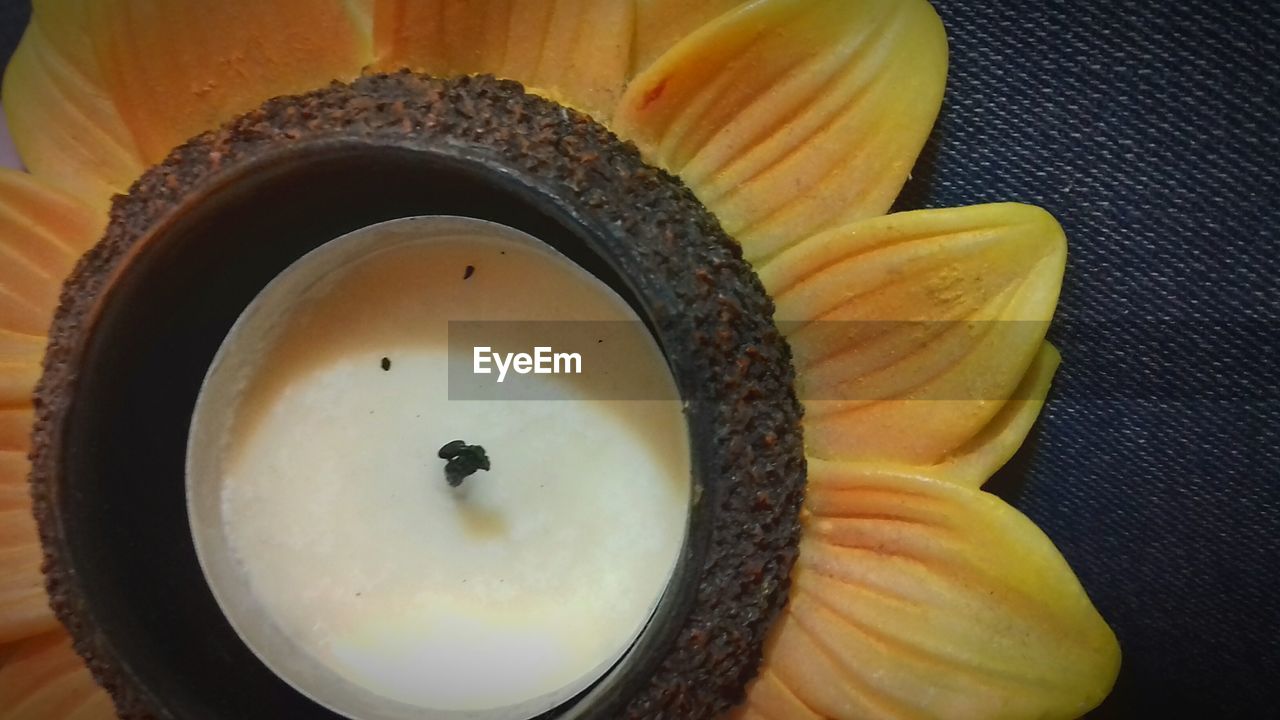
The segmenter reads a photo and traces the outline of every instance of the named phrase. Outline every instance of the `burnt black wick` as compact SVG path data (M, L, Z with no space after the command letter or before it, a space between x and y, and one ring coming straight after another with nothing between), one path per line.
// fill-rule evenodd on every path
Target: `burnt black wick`
M459 487L465 479L479 470L490 471L490 462L484 447L477 445L469 445L461 440L454 440L442 446L438 452L438 457L447 461L445 468L445 478L451 487Z

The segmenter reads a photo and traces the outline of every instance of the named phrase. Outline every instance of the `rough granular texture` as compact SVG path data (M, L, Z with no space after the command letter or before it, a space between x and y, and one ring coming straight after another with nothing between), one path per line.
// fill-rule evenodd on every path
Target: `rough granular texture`
M620 715L627 718L712 718L736 704L757 668L766 632L786 600L788 574L796 557L805 468L789 350L772 322L773 305L733 242L679 180L644 163L637 150L585 116L526 93L519 84L482 77L445 80L401 73L368 77L298 97L277 99L183 146L137 181L129 195L116 199L106 237L80 263L65 287L37 397L38 417L33 454L33 483L53 605L98 679L113 693L123 718L150 718L151 709L140 684L120 671L107 640L83 622L86 607L72 567L65 566L56 492L62 482L56 449L77 373L73 363L93 307L127 251L163 220L180 211L188 194L272 150L337 140L425 149L457 149L559 196L612 245L616 261L648 304L658 335L666 339L677 381L687 399L695 466L701 478L692 543L702 552L696 596L681 630L650 682L633 693Z

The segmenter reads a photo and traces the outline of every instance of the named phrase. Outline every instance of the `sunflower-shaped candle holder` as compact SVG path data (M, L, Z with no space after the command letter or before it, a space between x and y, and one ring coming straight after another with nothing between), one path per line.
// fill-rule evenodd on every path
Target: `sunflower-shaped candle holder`
M31 24L4 77L3 104L27 173L0 173L0 719L125 718L534 718L1079 718L1107 696L1119 667L1118 643L1053 545L1027 518L981 487L1018 449L1044 401L1059 355L1044 340L1065 266L1065 236L1047 212L1016 203L889 214L941 106L948 54L942 24L925 0L225 0L37 0ZM416 661L410 648L371 675L396 678L396 691L322 663L281 666L313 649L295 633L254 629L219 587L196 514L207 502L189 495L191 423L230 343L283 278L340 236L369 238L424 216L548 244L577 269L560 284L520 284L533 301L609 289L668 367L688 431L679 527L666 535L636 505L594 506L605 548L569 547L563 556L645 551L654 536L673 537L657 600L641 602L643 625L579 685L554 682L518 701L436 706L407 699L455 663ZM574 592L614 598L599 577L549 582L521 555L522 597L495 587L463 595L553 616ZM449 273L448 293L470 293L516 262L517 245L460 245L486 259L422 263ZM272 570L285 597L315 598L297 558L333 558L346 547L313 533ZM390 352L332 387L372 387L413 367ZM503 456L493 447L469 464L449 485L500 486ZM349 343L379 322L353 313L343 331L300 335L309 346ZM457 677L475 679L473 698L495 695L507 672L458 662ZM528 673L560 663L561 647L474 654L525 658ZM550 523L525 540L555 569L563 546ZM480 513L468 530L496 537L514 529ZM459 441L437 448L450 465L477 447ZM415 633L401 624L381 630L384 645ZM264 538L287 535L264 513ZM358 588L340 607L369 606ZM350 567L383 568L368 556Z

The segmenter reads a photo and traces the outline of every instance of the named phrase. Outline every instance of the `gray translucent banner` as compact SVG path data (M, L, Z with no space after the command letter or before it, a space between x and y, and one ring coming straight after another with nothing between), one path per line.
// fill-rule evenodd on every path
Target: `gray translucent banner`
M1020 398L1032 389L1025 385L1010 388L1008 368L1024 367L1045 336L1060 350L1064 362L1055 380L1055 393L1084 400L1221 401L1280 401L1280 382L1244 385L1216 371L1217 363L1185 373L1175 382L1151 382L1161 367L1180 362L1173 349L1179 339L1192 333L1210 347L1221 348L1221 366L1250 362L1279 367L1280 328L1256 328L1245 322L1195 323L1166 320L1084 322L996 321L861 321L823 320L806 323L779 323L779 328L792 346L798 376L797 391L803 401L870 402L897 399L932 401L1002 401ZM451 400L672 400L668 373L619 371L627 359L654 348L651 333L639 322L450 322L449 327L449 396ZM1106 372L1083 376L1072 371L1072 360L1088 358L1093 369L1105 358Z

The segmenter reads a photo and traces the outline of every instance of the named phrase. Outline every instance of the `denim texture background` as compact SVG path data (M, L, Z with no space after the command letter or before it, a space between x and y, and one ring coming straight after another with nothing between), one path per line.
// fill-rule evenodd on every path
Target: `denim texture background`
M1119 637L1126 657L1115 693L1091 718L1280 719L1280 356L1280 51L1280 2L1265 0L934 0L951 36L951 73L943 116L898 207L938 207L1011 200L1043 205L1061 219L1070 240L1070 259L1057 323L1051 333L1065 359L1048 406L1027 447L990 485L1036 521L1058 545ZM25 2L0 2L0 50L6 58L27 20Z

